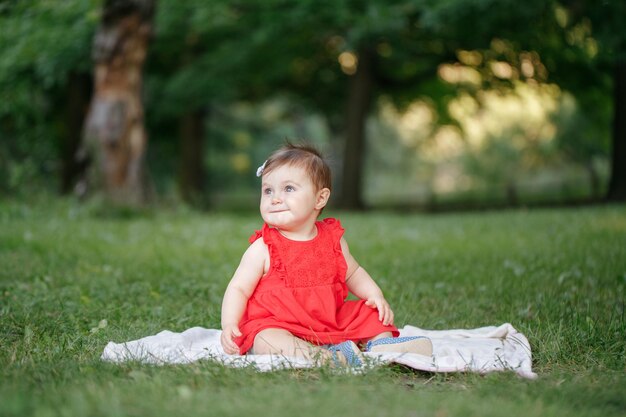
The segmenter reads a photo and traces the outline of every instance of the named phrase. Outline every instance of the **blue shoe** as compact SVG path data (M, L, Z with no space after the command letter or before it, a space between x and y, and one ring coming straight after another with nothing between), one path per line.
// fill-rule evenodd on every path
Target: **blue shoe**
M340 366L359 367L363 365L363 362L361 352L358 347L354 342L349 340L338 344L328 346L327 349L332 352L333 361L336 366ZM338 356L337 352L341 352L341 353L345 359L345 363L342 362Z
M382 352L405 353L413 353L428 356L432 356L432 343L429 338L421 336L407 336L405 337L391 337L381 338L373 341L369 341L366 346L365 352Z

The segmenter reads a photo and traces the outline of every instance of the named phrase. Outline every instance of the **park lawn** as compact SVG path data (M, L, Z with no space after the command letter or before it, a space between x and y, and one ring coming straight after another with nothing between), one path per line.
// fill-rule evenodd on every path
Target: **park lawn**
M613 206L435 215L384 213L331 213L341 218L352 253L379 283L395 310L397 326L411 324L430 329L469 328L508 322L527 335L532 347L538 380L524 380L509 372L488 375L419 373L397 366L379 368L362 375L341 375L325 369L257 373L249 369L230 369L206 360L183 366L153 366L131 363L116 365L99 361L106 342L137 339L165 329L181 331L194 326L218 328L221 297L253 230L261 226L258 214L200 213L183 209L153 211L139 215L103 215L99 209L66 201L46 201L29 205L19 202L0 202L0 416L106 416L197 415L238 416L253 415L315 417L330 415L389 416L622 416L626 414L626 323L624 313L626 289L626 206Z

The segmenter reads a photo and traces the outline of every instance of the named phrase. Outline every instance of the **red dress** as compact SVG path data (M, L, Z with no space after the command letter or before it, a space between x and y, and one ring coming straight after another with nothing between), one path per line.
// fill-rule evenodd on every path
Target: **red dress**
M365 305L365 300L346 300L348 289L345 282L347 267L340 243L344 230L337 219L329 218L315 223L318 230L316 237L308 241L294 241L284 237L276 228L271 228L266 224L250 238L250 243L262 237L269 250L270 260L269 270L260 280L248 303L239 325L242 336L235 339L241 353L246 353L252 346L256 335L266 328L278 328L287 330L296 336L317 345L340 343L347 340L360 341L388 331L397 337L399 333L395 326L384 326L378 318L378 310Z

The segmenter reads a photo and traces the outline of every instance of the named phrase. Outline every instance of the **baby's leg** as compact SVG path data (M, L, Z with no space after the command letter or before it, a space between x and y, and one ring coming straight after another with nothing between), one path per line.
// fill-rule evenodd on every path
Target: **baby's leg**
M283 329L270 328L263 330L257 334L254 340L253 348L254 354L274 354L295 357L301 357L310 360L319 360L326 363L333 355L327 350L311 344L295 336L288 331Z
M384 332L375 336L370 339L367 339L363 342L368 342L373 341L384 338L392 338L393 336L391 332Z

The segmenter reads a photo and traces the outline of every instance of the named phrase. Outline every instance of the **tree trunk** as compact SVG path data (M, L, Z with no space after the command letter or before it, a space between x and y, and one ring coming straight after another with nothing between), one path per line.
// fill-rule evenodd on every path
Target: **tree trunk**
M93 48L93 57L95 62L94 85L94 94L86 121L83 139L84 150L89 153L94 163L90 175L89 187L101 188L112 202L127 205L136 206L145 203L150 195L145 162L147 142L141 98L142 80L142 68L146 57L149 38L151 33L154 10L154 0L105 0L101 25L95 36Z
M180 149L179 185L182 198L187 202L194 203L198 201L204 189L204 112L199 110L187 112L181 116L179 125Z
M614 85L614 114L612 138L612 162L610 179L607 196L608 201L626 201L626 61L622 59L615 62Z
M339 206L346 209L364 209L362 194L363 166L365 154L366 124L368 114L372 100L374 80L373 75L373 68L374 52L368 48L362 48L358 56L358 64L356 73L350 78L346 118L346 139L343 156L343 162L341 182L341 196Z
M63 195L71 192L77 179L83 174L86 167L85 161L78 161L76 155L81 143L81 134L86 116L92 91L92 81L90 76L86 73L70 73L67 85L65 112L65 131L62 133L60 146L61 162L61 179L60 190Z

